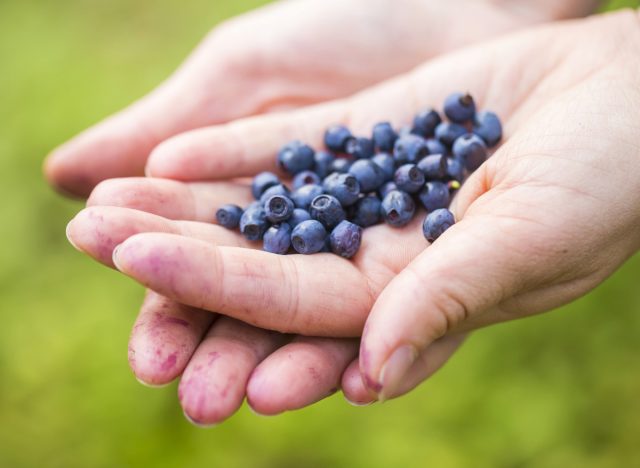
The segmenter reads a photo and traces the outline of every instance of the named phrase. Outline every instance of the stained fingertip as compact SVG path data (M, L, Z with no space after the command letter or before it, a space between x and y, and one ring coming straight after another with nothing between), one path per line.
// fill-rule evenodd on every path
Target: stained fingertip
M85 253L84 251L77 243L74 239L74 225L73 225L75 218L68 222L65 230L65 234L68 241L74 248L80 252Z
M358 360L356 359L349 365L343 374L341 381L343 396L348 403L354 406L366 406L370 405L376 401L376 399L364 384L359 368Z
M201 422L196 420L192 417L185 411L183 411L183 414L186 420L190 423L195 426L203 429L207 429L212 428L218 425L220 423L214 423L206 422L208 423Z

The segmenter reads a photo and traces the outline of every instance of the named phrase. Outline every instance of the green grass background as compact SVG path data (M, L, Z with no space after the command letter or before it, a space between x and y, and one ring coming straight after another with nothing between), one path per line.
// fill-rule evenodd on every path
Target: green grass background
M78 254L66 241L63 228L82 204L56 196L43 182L40 170L42 158L51 148L152 88L167 75L213 24L265 1L71 0L0 0L0 342L0 467L323 467L433 466L442 467L640 467L640 258L634 258L594 293L555 313L487 329L474 335L445 368L411 395L394 402L354 409L337 395L308 409L271 418L258 417L244 407L230 421L209 431L194 428L185 421L178 405L175 385L160 390L139 386L128 369L126 360L127 338L142 294L139 287ZM615 1L615 6L636 3Z

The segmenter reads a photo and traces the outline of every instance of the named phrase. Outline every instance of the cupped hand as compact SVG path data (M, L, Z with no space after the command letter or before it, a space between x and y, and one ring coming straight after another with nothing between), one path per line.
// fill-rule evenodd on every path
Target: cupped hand
M150 94L128 108L83 133L54 151L47 160L44 170L50 182L65 193L86 196L99 181L114 177L142 175L147 157L155 146L169 137L184 131L261 113L306 105L348 95L367 86L410 69L427 58L463 45L517 28L529 22L582 13L590 8L593 1L572 0L559 6L552 2L535 2L528 0L496 2L471 0L443 2L435 0L301 0L275 3L227 22L214 29L173 76Z
M383 398L394 397L415 387L433 367L429 354L430 345L465 330L552 309L585 294L618 268L640 245L640 165L638 161L640 127L634 113L640 104L638 71L640 67L640 22L637 12L629 11L529 30L437 59L411 73L348 99L285 114L252 118L186 133L159 146L148 163L151 174L187 180L240 177L273 167L273 156L281 143L296 136L318 146L325 126L343 121L358 132L366 132L375 121L389 119L400 126L421 108L438 104L453 89L466 89L505 119L506 142L463 186L452 206L459 222L427 249L417 221L400 231L381 225L365 230L363 246L352 262L327 254L278 257L246 247L220 246L174 233L140 233L125 240L113 255L119 269L154 290L180 302L229 315L247 323L284 332L346 337L359 336L369 315L360 350L360 362L351 364L345 375L360 367L369 388Z

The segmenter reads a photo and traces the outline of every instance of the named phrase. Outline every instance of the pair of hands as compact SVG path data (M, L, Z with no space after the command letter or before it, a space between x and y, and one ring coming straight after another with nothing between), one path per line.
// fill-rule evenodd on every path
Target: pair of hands
M286 113L248 118L184 133L155 147L172 134L264 111L297 106L347 94L418 64L433 54L458 46L470 27L499 32L519 27L517 16L492 6L470 1L473 12L466 20L446 6L420 1L422 19L408 7L406 16L385 2L366 3L300 1L275 5L232 22L211 35L172 79L147 98L56 151L47 164L48 178L65 190L84 195L102 178L140 174L145 165L151 178L112 179L97 186L88 201L89 206L69 224L68 236L80 250L134 278L156 292L149 292L132 333L129 358L137 377L151 384L167 383L182 373L179 396L186 415L198 423L217 423L234 413L245 396L257 412L272 414L308 405L341 388L348 400L360 404L404 394L440 367L472 328L558 307L595 287L640 247L639 125L632 115L640 103L638 84L640 23L637 13L629 12L537 28L435 59L404 75L348 98ZM382 225L367 230L361 250L352 262L328 255L277 257L257 250L237 235L209 223L221 203L247 203L250 192L241 178L272 167L274 154L283 141L297 137L319 146L323 129L332 122L346 122L357 132L366 132L376 121L388 119L400 125L422 108L440 103L446 94L455 89L469 90L483 107L490 107L505 120L507 141L463 186L452 206L459 222L427 250L417 224L398 231ZM443 49L423 50L423 44L442 44ZM246 41L248 30L265 40ZM357 339L366 321L359 357ZM293 337L264 329L301 334ZM209 310L225 314L215 320ZM357 24L356 33L343 25ZM374 49L381 60L370 60Z

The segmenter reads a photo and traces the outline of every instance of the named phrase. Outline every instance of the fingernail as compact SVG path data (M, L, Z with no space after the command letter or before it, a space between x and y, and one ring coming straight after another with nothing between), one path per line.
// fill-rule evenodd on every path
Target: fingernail
M153 384L145 381L141 379L141 378L134 374L135 377L138 382L144 386L150 388L162 388L168 386L171 382L166 383L162 384Z
M200 428L204 428L205 429L214 427L218 425L217 423L205 423L199 422L190 417L186 412L187 411L183 411L183 413L186 419L192 424Z
M75 219L74 217L67 225L65 231L66 236L70 244L77 250L84 253L84 251L75 243L70 234L70 228Z
M118 262L118 255L120 248L122 244L118 244L114 249L112 253L112 260L116 269L120 270L122 269Z
M350 400L345 394L344 396L345 400L351 405L357 407L365 407L370 405L374 403L374 401L365 402L363 403L357 402Z
M379 401L383 402L398 391L407 373L415 361L418 355L417 349L413 346L409 345L405 345L396 349L393 353L387 360L383 366L380 375L381 389L378 393Z

